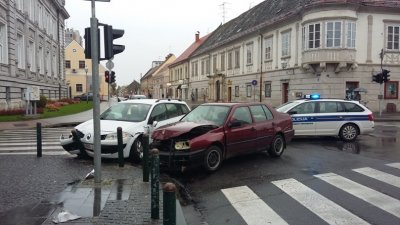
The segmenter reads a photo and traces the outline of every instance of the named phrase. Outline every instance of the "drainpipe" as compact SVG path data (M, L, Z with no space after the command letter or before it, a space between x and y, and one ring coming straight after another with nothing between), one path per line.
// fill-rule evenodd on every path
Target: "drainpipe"
M261 33L259 34L261 39L260 40L260 51L261 49L260 54L260 77L259 81L260 89L260 97L259 101L262 102L262 78L263 58L263 36Z

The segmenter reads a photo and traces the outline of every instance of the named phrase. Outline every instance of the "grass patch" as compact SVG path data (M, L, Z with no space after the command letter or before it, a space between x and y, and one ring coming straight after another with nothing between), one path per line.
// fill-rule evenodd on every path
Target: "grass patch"
M82 101L79 103L66 105L61 107L58 111L49 111L45 109L43 113L33 117L29 116L28 117L24 115L1 115L0 118L0 122L19 121L29 120L34 119L41 119L55 117L64 116L78 113L89 110L93 108L93 102L91 101L90 100L87 104L86 101Z

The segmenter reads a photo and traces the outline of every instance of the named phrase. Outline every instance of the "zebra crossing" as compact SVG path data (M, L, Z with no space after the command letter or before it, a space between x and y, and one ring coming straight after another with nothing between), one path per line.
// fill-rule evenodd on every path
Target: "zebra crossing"
M311 184L310 179L300 181L293 178L273 181L271 183L273 188L278 188L279 193L299 204L309 211L326 224L345 225L378 224L400 224L400 176L400 163L392 163L382 166L388 170L382 171L382 168L377 169L370 167L366 167L353 169L344 175L340 175L332 172L313 175L313 179L320 185L324 185L325 189L334 190L339 193L330 194L329 197L324 196L327 192L322 191L321 187L316 188ZM287 215L283 214L281 210L275 210L274 201L269 201L264 189L254 188L255 190L247 186L241 186L223 189L220 189L223 195L234 209L248 225L274 224L293 224L293 217L290 222L286 221ZM362 209L376 211L381 210L380 216L367 215L369 213L363 213L363 215L357 215ZM351 196L346 198L355 198L358 204L349 204L341 198L337 198L338 195L345 196ZM378 187L385 185L390 191L383 188L376 188L376 185L371 185L371 180L378 183ZM382 214L387 214L386 218L382 219ZM274 196L268 196L271 198L276 197L276 192ZM357 209L351 208L356 205ZM325 193L318 193L318 190ZM356 177L355 181L351 179Z
M32 155L37 154L37 133L36 129L26 129L22 130L4 130L0 131L0 155ZM60 144L59 139L61 135L69 135L72 128L70 127L64 127L60 128L42 128L42 155L62 155L69 154L64 150Z

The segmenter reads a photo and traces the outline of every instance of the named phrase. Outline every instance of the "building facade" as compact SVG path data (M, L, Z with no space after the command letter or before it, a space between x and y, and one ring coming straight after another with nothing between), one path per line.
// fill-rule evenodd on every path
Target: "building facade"
M216 29L198 49L190 57L189 69L191 91L206 96L208 101L257 101L266 102L276 106L308 94L317 92L327 98L356 98L368 106L372 111L387 110L389 106L400 109L398 92L400 75L400 48L399 44L400 16L400 2L392 0L382 1L346 0L319 1L315 0L287 1L266 0L243 14ZM390 71L390 81L381 85L372 81L372 75L382 72L382 68Z
M84 48L73 39L65 49L65 67L66 81L68 88L68 97L71 98L85 93L92 92L93 94L92 83L92 59L85 59ZM105 73L106 69L103 65L99 64L99 90L100 100L108 100L108 83L105 82Z
M65 0L0 0L0 109L8 109L23 108L25 105L23 94L29 86L36 86L40 88L41 94L49 99L57 99L67 97L67 90L64 69L64 20L70 17L65 8Z

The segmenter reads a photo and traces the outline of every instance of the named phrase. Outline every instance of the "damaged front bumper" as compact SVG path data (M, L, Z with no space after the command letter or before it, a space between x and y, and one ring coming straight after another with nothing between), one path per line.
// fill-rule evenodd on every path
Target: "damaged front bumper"
M184 170L188 168L192 168L196 167L201 166L204 160L205 150L206 149L201 149L203 150L191 151L184 152L182 151L161 151L159 152L160 162L160 168L162 168L174 170Z

